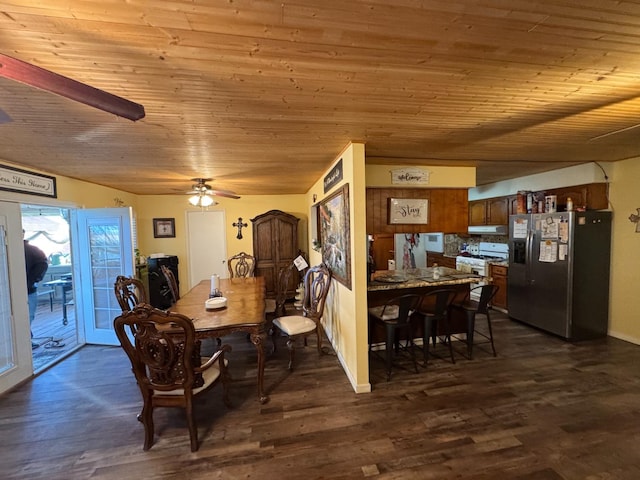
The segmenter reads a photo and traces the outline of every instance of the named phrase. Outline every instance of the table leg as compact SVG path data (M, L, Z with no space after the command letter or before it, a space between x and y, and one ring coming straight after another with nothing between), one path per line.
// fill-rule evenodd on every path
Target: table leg
M265 363L264 346L265 337L264 333L251 333L251 340L255 347L257 351L258 365L258 376L257 380L258 386L258 394L260 403L263 404L267 403L269 401L269 397L264 391L264 367Z
M67 325L68 324L67 313L66 290L66 286L62 285L62 303L63 321L63 325Z

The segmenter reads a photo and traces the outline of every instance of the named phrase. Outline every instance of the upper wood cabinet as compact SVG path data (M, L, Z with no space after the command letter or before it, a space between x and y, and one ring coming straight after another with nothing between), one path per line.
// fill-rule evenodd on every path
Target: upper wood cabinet
M285 267L291 264L298 254L298 242L297 227L299 219L294 216L278 210L271 210L252 219L253 229L253 253L256 259L255 276L264 276L267 297L275 297L278 274L281 267Z
M607 188L607 183L595 183L554 189L546 193L557 196L557 203L558 211L564 211L566 208L567 199L571 198L573 202L574 208L585 207L590 210L599 210L608 208Z
M557 195L557 208L558 212L565 211L568 197L572 199L575 208L584 206L589 210L599 210L608 209L607 183L593 183L568 187L549 189L539 195ZM469 201L469 225L499 225L508 224L508 215L517 214L517 194L503 197L494 197L488 199Z
M469 202L469 225L477 226L480 225L507 225L509 213L509 201L507 197L499 197L473 201Z
M469 216L468 225L486 225L487 215L487 209L485 200L478 200L469 202Z
M372 234L416 233L433 232L458 233L467 232L468 204L468 189L416 188L366 188L366 223L367 233ZM426 224L389 224L389 218L388 207L390 198L423 199L428 199L428 220Z

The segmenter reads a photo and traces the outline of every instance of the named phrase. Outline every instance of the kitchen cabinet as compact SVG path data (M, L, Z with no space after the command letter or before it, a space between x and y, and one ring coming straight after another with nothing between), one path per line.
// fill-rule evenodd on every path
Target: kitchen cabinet
M507 225L509 214L509 197L496 197L469 202L469 225L477 226L484 225Z
M290 265L299 254L297 229L299 218L279 210L272 210L255 217L251 221L253 225L253 254L256 260L255 275L265 277L266 297L275 298L277 281L280 268Z
M492 279L492 283L498 286L499 288L492 301L492 306L506 311L507 307L507 285L508 267L501 265L490 264L489 274Z
M589 210L599 210L608 208L607 188L607 184L603 183L593 183L589 184L553 189L548 191L546 195L557 195L557 201L558 211L564 211L566 208L567 198L571 198L575 208L585 206Z
M446 256L440 253L427 252L427 267L432 267L434 263L441 267L446 267L454 269L456 268L456 258L454 257Z

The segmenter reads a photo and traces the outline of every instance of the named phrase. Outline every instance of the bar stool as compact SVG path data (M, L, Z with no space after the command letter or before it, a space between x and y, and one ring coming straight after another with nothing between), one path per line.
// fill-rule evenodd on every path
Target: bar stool
M444 336L444 343L448 345L451 362L455 364L454 354L451 339L451 329L449 317L449 313L451 305L457 293L455 289L439 289L424 294L417 313L423 316L424 323L423 338L424 367L427 366L429 354L429 344L431 339L435 348L437 336Z
M386 335L386 347L385 358L387 373L387 382L391 377L391 372L393 361L393 357L394 347L397 356L401 347L400 342L399 333L405 332L407 339L404 349L409 351L414 364L415 372L418 373L417 364L414 351L413 332L411 321L411 317L418 307L422 298L419 294L406 294L394 298L385 304L379 306L368 308L370 321L379 323L385 327ZM369 341L369 351L372 352L372 343Z
M467 346L467 355L469 360L472 359L474 340L474 333L487 339L490 345L494 357L497 356L493 338L492 326L489 311L489 303L496 294L499 288L496 284L486 284L471 289L462 302L453 304L452 309L462 312L466 316L467 322L467 331L466 340L460 340L466 342ZM481 331L476 330L476 317L478 314L485 315L487 322L488 334ZM474 301L470 299L472 292L479 292L480 296L478 301Z

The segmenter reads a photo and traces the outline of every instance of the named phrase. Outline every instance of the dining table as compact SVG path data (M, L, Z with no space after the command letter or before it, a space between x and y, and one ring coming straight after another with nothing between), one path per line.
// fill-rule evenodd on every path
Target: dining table
M206 301L212 296L210 280L204 280L197 284L185 294L170 308L171 312L176 312L191 318L195 329L196 337L200 339L209 338L220 338L235 332L247 332L257 351L257 377L258 395L260 403L267 403L269 398L264 389L264 370L265 358L264 345L266 338L265 294L265 281L263 277L239 277L220 279L217 293L226 299L226 306L219 308L206 308Z

